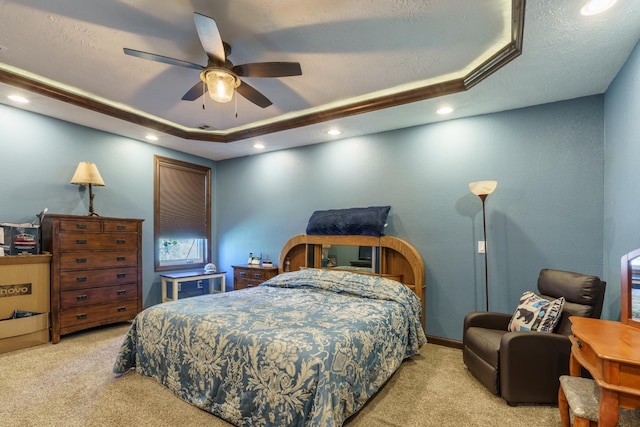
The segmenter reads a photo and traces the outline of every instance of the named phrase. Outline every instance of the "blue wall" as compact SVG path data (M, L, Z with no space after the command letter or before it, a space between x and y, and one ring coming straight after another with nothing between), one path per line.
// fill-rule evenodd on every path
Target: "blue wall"
M146 307L160 302L160 281L154 270L153 245L153 204L154 186L153 175L155 154L196 163L214 168L214 162L126 138L0 105L0 222L37 222L35 215L47 206L49 213L85 215L88 211L88 189L69 183L79 161L90 161L96 163L107 186L94 188L94 209L100 216L143 218L143 277L144 283L143 302Z
M462 319L467 312L484 309L484 283L483 256L476 254L476 240L482 240L481 201L469 192L468 182L492 178L499 182L496 192L487 199L487 222L490 294L490 309L512 312L522 292L535 288L538 271L544 267L565 269L599 275L603 275L603 96L594 96L575 100L446 122L220 162L217 169L217 222L219 242L219 263L224 266L244 262L249 252L267 254L276 261L280 248L289 237L303 232L313 210L385 204L392 206L387 234L402 238L413 244L424 258L427 269L426 329L429 335L461 339Z
M604 244L604 262L610 288L606 302L612 313L620 308L620 259L622 255L640 246L640 229L636 230L640 216L640 168L637 163L640 157L640 45L638 44L605 95L605 163Z
M214 262L227 271L234 263L245 263L249 251L277 261L281 247L289 237L304 232L308 218L317 209L388 204L392 206L387 233L408 240L422 253L427 269L427 333L460 340L463 315L470 311L484 309L484 281L483 256L476 253L476 241L482 239L481 200L468 192L468 182L492 178L499 182L496 192L487 198L490 309L511 313L521 292L534 288L538 271L545 267L565 269L600 275L609 282L603 318L619 319L619 259L623 253L640 246L640 236L634 231L640 173L633 163L639 154L640 70L640 54L637 47L606 94L511 111L451 121L225 161L214 162L0 105L0 221L16 222L31 221L44 206L54 213L86 214L89 196L69 181L79 161L95 161L108 186L96 189L95 209L100 215L144 218L144 306L160 302L158 275L153 270L153 154L212 166L214 179Z

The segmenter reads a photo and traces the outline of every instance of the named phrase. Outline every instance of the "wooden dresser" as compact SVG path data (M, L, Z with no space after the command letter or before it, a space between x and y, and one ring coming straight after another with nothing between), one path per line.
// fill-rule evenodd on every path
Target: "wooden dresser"
M278 266L268 267L264 267L256 265L255 266L249 265L234 265L233 267L234 285L234 290L244 289L256 286L278 274Z
M51 313L52 343L58 343L62 335L97 326L129 320L142 310L142 251L141 241L143 220L85 216L59 215L53 214L45 217L42 224L42 238L43 250L52 253L51 272Z

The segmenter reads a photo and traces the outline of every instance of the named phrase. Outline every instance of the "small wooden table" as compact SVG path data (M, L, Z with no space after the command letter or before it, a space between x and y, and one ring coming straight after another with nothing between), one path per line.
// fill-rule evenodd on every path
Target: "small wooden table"
M620 407L632 409L640 406L640 330L618 322L573 316L569 318L572 323L570 370L571 376L580 376L580 368L583 367L588 370L600 388L601 392L599 415L599 426L606 427L617 426Z
M220 291L215 291L213 280L209 280L209 293L216 293L225 292L225 279L226 271L212 271L198 270L196 271L191 271L172 273L165 273L160 275L161 277L162 302L173 301L178 300L178 294L179 284L182 282L194 281L199 280L221 278L221 286ZM167 297L167 284L171 285L171 297Z

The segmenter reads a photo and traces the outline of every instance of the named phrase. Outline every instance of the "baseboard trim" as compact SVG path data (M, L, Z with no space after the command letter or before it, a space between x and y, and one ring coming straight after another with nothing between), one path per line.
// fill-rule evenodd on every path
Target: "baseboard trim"
M443 346L459 349L462 349L462 342L457 340L453 340L451 339L428 335L427 334L427 339L429 343Z

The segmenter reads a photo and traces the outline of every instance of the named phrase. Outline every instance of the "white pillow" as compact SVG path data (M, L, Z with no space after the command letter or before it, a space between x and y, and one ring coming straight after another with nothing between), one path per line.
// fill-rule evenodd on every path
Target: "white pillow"
M527 331L552 332L559 321L564 303L564 297L551 301L545 299L530 291L523 293L518 306L509 324L508 331Z

